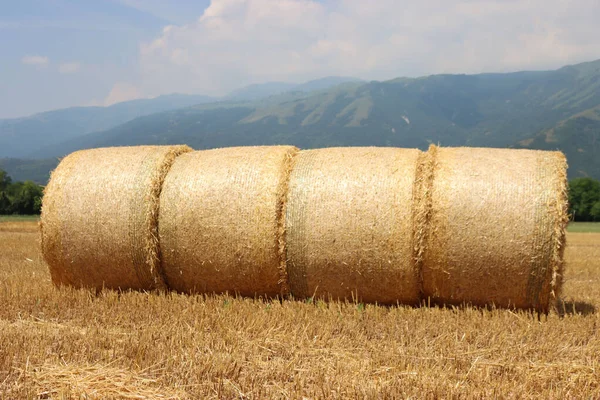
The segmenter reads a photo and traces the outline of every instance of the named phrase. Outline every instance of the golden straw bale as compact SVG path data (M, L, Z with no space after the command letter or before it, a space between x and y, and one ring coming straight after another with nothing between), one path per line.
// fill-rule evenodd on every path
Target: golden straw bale
M157 218L161 185L170 167L177 156L192 149L185 146L139 146L92 149L75 152L63 159L52 175L44 196L41 221L43 255L49 266L53 282L77 287L134 289L145 290L165 287L159 268Z
M567 219L567 203L566 160L562 153L526 150L465 148L437 148L433 145L429 151L433 168L433 184L429 193L430 213L427 217L427 233L424 242L422 266L424 296L448 304L470 303L476 305L494 304L501 307L531 308L547 312L551 299L559 294L562 281L562 254L565 244L565 230Z
M281 255L283 248L282 223L284 202L288 178L296 148L291 146L276 146L272 147L241 147L199 151L183 155L177 159L165 181L161 197L161 208L159 227L163 269L169 286L173 289L182 292L218 293L227 292L250 296L275 296L286 292L286 278Z
M301 151L296 158L295 166L291 174L286 209L287 263L291 292L296 297L318 296L388 304L399 303L414 304L420 301L420 278L414 262L413 207L413 188L420 151L411 149L383 148L354 148L350 147Z

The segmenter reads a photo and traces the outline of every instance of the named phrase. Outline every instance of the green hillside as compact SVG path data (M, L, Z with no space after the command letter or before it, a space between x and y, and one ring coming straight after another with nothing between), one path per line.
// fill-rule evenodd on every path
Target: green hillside
M426 148L430 142L448 146L514 147L564 151L570 161L569 177L584 176L600 177L599 139L600 135L600 60L550 71L470 75L438 75L412 79L402 78L384 82L354 82L342 84L330 89L312 93L292 92L257 101L212 103L159 113L139 118L109 130L87 135L46 148L36 156L45 158L62 155L77 149L102 146L185 143L197 149L244 145L293 144L303 148L334 146L390 146Z
M591 111L568 119L559 123L554 127L544 131L537 135L532 139L528 139L519 143L524 148L546 149L550 150L559 148L567 155L569 163L569 172L571 177L590 176L597 179L600 178L600 120L600 112L595 117L590 117Z

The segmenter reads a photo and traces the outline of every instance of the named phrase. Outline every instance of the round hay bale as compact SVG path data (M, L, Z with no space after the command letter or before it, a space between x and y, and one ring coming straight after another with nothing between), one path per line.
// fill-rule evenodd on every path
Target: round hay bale
M271 147L241 147L199 151L183 155L177 159L164 183L161 199L161 211L159 219L159 231L162 257L162 266L169 287L180 292L213 293L227 292L247 296L275 296L286 293L286 278L281 255L283 248L282 224L284 202L288 178L296 148L291 146L275 146Z
M546 312L552 297L557 296L562 284L562 255L565 244L565 229L567 221L567 197L566 160L562 153L526 150L463 148L437 148L433 145L429 151L433 166L433 183L428 200L431 204L427 236L424 242L422 269L424 295L435 301L451 304L495 305L502 307L530 308Z
M165 287L160 271L157 225L159 198L162 182L176 156L192 150L186 146L139 146L106 148L78 151L64 158L53 173L44 195L41 218L42 250L54 283L58 285L71 285L77 287L150 290Z
M302 151L298 154L290 179L286 209L287 263L291 292L296 297L327 297L385 304L417 304L420 299L420 275L414 264L413 206L415 179L420 151L411 149L383 148L360 148L332 148Z

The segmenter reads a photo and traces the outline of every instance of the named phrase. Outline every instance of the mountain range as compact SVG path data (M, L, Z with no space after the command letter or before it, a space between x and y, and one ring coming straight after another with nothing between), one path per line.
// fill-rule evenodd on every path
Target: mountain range
M431 142L445 146L507 147L564 151L569 161L569 177L586 176L600 178L600 60L547 71L535 71L498 74L458 75L435 75L417 78L399 78L394 80L365 82L347 78L328 78L314 88L276 83L249 87L217 101L200 97L194 105L185 105L136 116L106 129L92 129L90 123L79 130L72 128L67 135L46 135L44 143L26 146L14 135L11 145L20 152L5 152L6 132L0 120L0 156L36 158L35 161L12 160L10 165L19 166L18 171L36 170L29 164L46 165L41 160L59 157L77 149L106 146L185 143L197 149L246 145L292 144L304 148L339 146L389 146L426 148ZM6 160L0 161L0 167L11 173Z
M90 133L109 129L138 117L168 110L214 101L212 97L195 95L172 94L158 97L153 99L141 99L119 103L106 107L76 107L40 113L28 117L11 119L0 119L0 157L27 157L45 147Z

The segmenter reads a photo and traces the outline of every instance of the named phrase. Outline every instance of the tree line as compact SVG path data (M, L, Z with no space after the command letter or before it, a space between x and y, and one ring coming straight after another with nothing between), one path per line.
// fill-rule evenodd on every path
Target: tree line
M600 221L600 181L590 178L577 178L569 181L569 202L571 219L577 221Z
M40 213L43 193L43 187L31 181L22 182L18 181L13 182L6 172L0 169L0 215L20 214L23 215L32 215Z
M39 214L41 210L41 206L43 194L43 187L31 181L19 182L21 181L13 182L6 172L0 169L0 215L20 214L27 215ZM600 221L600 181L590 178L577 178L569 181L569 203L570 207L569 211L572 220L579 221Z

